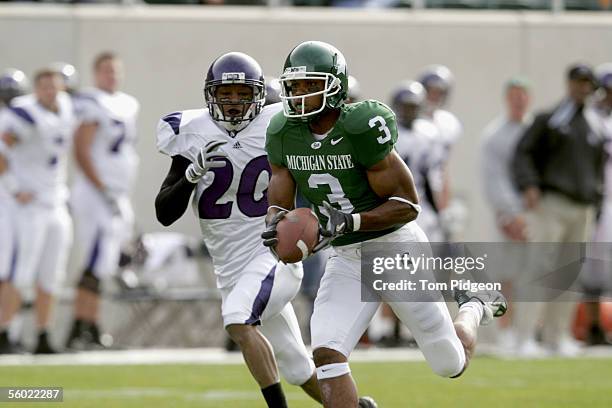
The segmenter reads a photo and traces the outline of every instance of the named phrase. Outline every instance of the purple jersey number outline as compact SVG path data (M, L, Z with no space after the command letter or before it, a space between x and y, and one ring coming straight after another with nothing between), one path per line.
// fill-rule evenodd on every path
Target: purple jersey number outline
M259 217L265 215L268 207L267 196L267 187L263 192L262 197L257 201L254 196L257 180L263 171L268 172L268 178L271 172L266 155L262 155L253 159L246 164L240 178L236 199L240 211L248 217ZM214 178L212 184L203 191L198 203L198 214L200 219L226 219L230 217L233 204L233 200L223 204L217 204L217 202L225 193L230 188L234 174L234 169L231 163L225 158L218 159L226 162L226 166L217 168L210 169L214 174Z
M116 139L112 144L110 148L110 152L115 153L119 153L121 146L126 138L126 127L124 122L112 118L112 123L118 130L119 135Z

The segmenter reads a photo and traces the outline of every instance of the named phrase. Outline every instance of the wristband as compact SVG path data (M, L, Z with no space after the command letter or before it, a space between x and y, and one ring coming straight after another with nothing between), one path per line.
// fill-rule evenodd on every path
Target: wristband
M351 215L353 220L353 231L357 231L360 229L361 223L361 216L358 212L357 214L353 214Z

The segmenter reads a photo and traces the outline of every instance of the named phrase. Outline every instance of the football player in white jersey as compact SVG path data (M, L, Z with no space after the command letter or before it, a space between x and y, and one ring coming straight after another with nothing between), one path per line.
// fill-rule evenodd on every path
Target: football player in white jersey
M416 221L432 242L440 242L444 240L436 213L442 192L444 159L443 154L443 145L439 143L440 135L438 128L429 120L421 116L425 104L426 92L423 86L419 82L413 81L406 81L399 84L392 96L392 107L397 116L398 124L398 141L395 148L400 156L412 171L413 178L420 201L421 211Z
M6 330L21 304L21 293L36 284L36 320L39 336L35 353L55 353L49 344L46 331L48 326L53 295L65 271L72 238L71 223L66 206L68 191L66 185L66 171L67 153L71 145L76 121L73 104L69 95L60 91L63 87L59 72L44 68L35 75L35 94L14 99L10 105L6 128L2 135L3 142L10 151L9 166L3 172L4 178L9 177L8 190L14 202L12 212L15 239L13 266L1 297L0 334L5 352L12 352L10 344L6 343Z
M77 96L80 124L75 134L75 156L79 169L73 185L70 203L76 226L77 245L82 276L79 282L75 304L75 320L67 342L68 348L85 348L109 346L109 341L102 341L98 325L100 290L100 281L117 271L121 245L130 240L133 227L133 211L128 197L136 176L138 157L134 146L136 138L136 122L140 104L134 97L119 91L123 68L121 60L112 53L105 52L96 57L93 65L95 86L81 91Z
M441 193L442 177L442 146L438 130L430 120L422 116L426 95L424 87L417 81L406 80L398 84L391 95L391 106L397 117L398 139L394 149L411 170L414 182L421 207L421 211L415 221L433 242L444 241L436 212L436 201ZM406 330L392 310L386 303L378 310L369 332L371 341L379 341L383 346L396 347L406 344L401 332ZM351 81L349 76L349 91Z
M9 209L11 204L10 195L7 190L10 188L10 177L4 178L0 176L0 286L8 278L10 271L12 255L13 255L13 241L11 217L9 213ZM28 81L26 76L22 71L10 68L3 71L0 75L0 136L6 129L7 124L8 108L11 100L26 93L28 88ZM0 138L0 174L9 168L9 157L10 150Z
M586 303L586 312L590 326L587 333L586 343L590 345L612 345L612 338L608 337L602 327L602 318L600 314L600 296L612 290L612 263L610 259L609 246L612 241L612 63L605 63L597 67L596 71L599 88L596 95L595 108L602 121L602 126L608 141L606 145L608 154L605 171L604 199L601 207L597 225L593 239L595 243L588 258L590 258L586 272L583 276L583 284L591 301Z
M458 219L454 219L452 211L448 211L451 204L451 191L448 164L453 146L461 136L463 132L462 124L455 115L444 108L447 103L454 81L453 73L445 66L441 65L433 65L425 68L419 77L419 81L424 87L426 91L425 116L429 118L438 129L440 141L443 147L443 162L444 168L441 193L436 203L441 229L436 235L444 235L449 240L454 225L462 221ZM432 241L434 236L427 234Z
M248 368L258 384L269 407L286 407L287 403L281 387L278 372L291 384L300 385L313 399L320 400L314 365L305 348L296 317L290 302L298 292L303 272L301 264L280 264L259 241L259 234L268 206L266 195L270 171L264 146L266 129L271 116L280 111L280 104L265 106L264 77L260 66L254 59L244 53L232 52L220 56L211 64L205 82L204 92L207 108L174 112L164 117L159 123L157 137L158 150L172 158L172 164L156 199L157 219L167 227L182 216L193 193L192 207L199 220L204 241L212 257L218 286L222 296L221 311L225 328L241 350Z

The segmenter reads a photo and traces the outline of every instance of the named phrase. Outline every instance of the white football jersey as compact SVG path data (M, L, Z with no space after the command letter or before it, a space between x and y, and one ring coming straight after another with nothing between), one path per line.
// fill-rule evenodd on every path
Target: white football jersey
M72 138L77 122L71 97L62 91L58 96L59 113L55 113L46 109L30 94L13 100L6 116L4 127L18 138L18 143L10 148L10 170L17 180L20 190L34 193L35 202L47 206L52 206L60 204L66 201L68 195L66 181L67 154L72 144Z
M98 126L92 147L91 157L98 176L111 194L119 195L129 193L135 178L138 165L138 157L135 149L136 135L136 123L139 110L139 102L133 97L121 92L111 94L97 88L90 88L81 92L75 97L80 121L84 123L96 123ZM81 180L86 178L81 172L77 177Z
M169 156L180 155L194 162L201 148L212 140L222 140L228 143L219 148L228 154L226 167L212 169L197 185L193 199L193 210L199 219L204 241L212 257L219 288L234 284L244 266L256 256L269 250L263 246L260 236L265 227L264 218L268 208L267 189L271 172L269 166L265 149L266 130L271 117L282 110L282 103L265 106L259 115L243 130L233 138L213 121L207 109L188 110L169 114L159 122L157 134L157 146L160 151Z
M441 109L434 110L432 117L432 121L439 131L439 135L447 150L447 156L453 144L461 137L463 130L462 124L454 114L448 111Z
M606 147L608 154L608 158L606 163L604 180L605 180L604 194L604 198L607 202L612 203L612 115L608 115L604 120L605 137L607 138Z
M408 129L398 124L398 139L395 148L398 153L411 170L419 198L420 204L425 201L427 185L434 191L440 191L442 183L443 157L444 147L440 140L439 131L429 120L423 119L416 119L413 124L413 129Z
M443 183L443 172L446 153L446 148L442 141L439 131L435 125L428 119L416 119L411 130L398 125L398 139L395 149L411 170L421 207L421 211L416 220L417 224L421 227L432 241L439 241L440 237L437 233L439 226L438 216L434 206L432 194L441 190Z
M2 134L7 130L8 120L7 118L9 114L8 112L8 108L4 107L0 107L0 154L9 164L9 169L6 171L10 171L10 149L6 146L2 140ZM2 183L0 183L0 206L5 203L9 199L9 195Z

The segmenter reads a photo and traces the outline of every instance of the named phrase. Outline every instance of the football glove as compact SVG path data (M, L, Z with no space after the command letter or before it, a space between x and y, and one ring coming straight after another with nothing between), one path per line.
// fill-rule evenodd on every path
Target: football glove
M201 149L196 158L195 162L190 164L186 170L185 175L188 181L192 183L196 183L212 168L218 168L223 167L228 163L224 160L217 160L221 157L227 157L227 153L223 151L216 151L219 147L227 143L226 141L214 140L208 143Z
M266 230L261 234L261 238L264 240L263 243L264 246L268 247L277 260L279 259L277 254L274 248L278 242L277 233L276 229L279 222L284 218L288 211L284 209L280 209L266 224Z
M330 246L332 241L340 236L354 231L354 219L352 214L343 213L331 206L328 202L324 202L324 207L329 215L329 218L327 228L320 226L319 231L321 238L313 250L313 254Z

